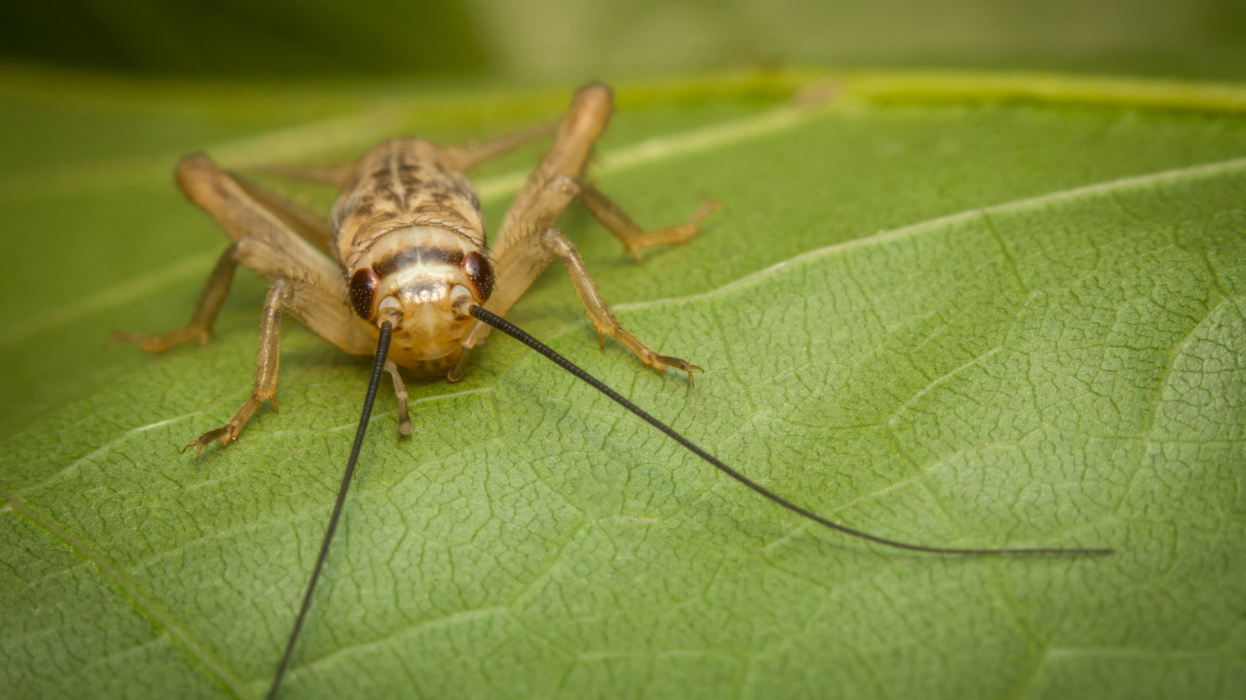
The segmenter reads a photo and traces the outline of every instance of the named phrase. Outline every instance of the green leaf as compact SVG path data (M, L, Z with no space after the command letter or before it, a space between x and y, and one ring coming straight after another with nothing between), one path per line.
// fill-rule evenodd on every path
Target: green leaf
M730 464L798 502L874 534L942 546L1114 546L1111 557L941 557L901 554L822 530L758 498L505 337L491 337L463 383L414 382L412 438L396 435L393 398L382 392L351 497L282 697L826 697L1231 697L1246 681L1240 552L1246 542L1246 208L1246 120L1236 112L1146 111L1130 88L1094 107L1073 89L1042 95L1022 78L1010 84L1027 102L988 103L967 87L879 92L877 75L820 108L790 107L784 79L641 86L620 92L620 110L595 171L598 184L646 226L678 221L710 195L727 205L695 240L634 261L581 209L562 219L624 325L658 349L704 365L695 385L644 369L614 342L600 349L563 272L552 268L509 316ZM557 112L565 94L427 94L404 99L291 89L279 112L247 111L267 95L139 87L123 98L52 98L14 79L1 118L28 126L1 166L0 215L9 229L0 320L0 359L5 365L0 462L0 681L10 697L260 697L266 691L327 520L365 386L367 359L347 357L288 319L283 331L280 413L264 409L235 444L193 461L179 446L227 419L249 392L262 279L240 274L211 344L153 356L101 343L113 327L156 331L183 323L223 238L167 181L176 152L204 146L227 165L332 160L398 130L451 140L500 130ZM478 180L494 223L537 148L485 169ZM42 165L34 156L61 137L76 144ZM61 130L86 108L106 116Z

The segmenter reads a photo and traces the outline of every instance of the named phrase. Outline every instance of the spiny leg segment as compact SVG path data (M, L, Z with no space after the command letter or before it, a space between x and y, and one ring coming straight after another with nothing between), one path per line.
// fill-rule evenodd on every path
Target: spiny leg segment
M197 155L182 160L177 169L178 182L189 197L217 220L234 241L222 254L203 291L189 325L154 337L126 331L113 334L114 339L138 343L146 351L162 351L196 338L206 340L222 306L237 266L241 263L272 280L263 311L257 365L252 394L227 424L200 436L184 448L196 447L196 456L214 440L224 445L237 437L243 427L265 401L275 401L279 359L280 318L288 312L323 337L349 353L371 353L375 343L359 327L346 301L347 291L337 266L312 246L324 244L324 231L289 204L279 205L277 196L221 170L207 156Z
M604 337L609 334L632 352L645 364L660 372L671 366L687 373L690 385L694 383L692 371L703 369L680 358L658 354L621 326L600 295L585 264L573 245L556 227L549 227L541 238L542 246L561 261L567 270L578 296L598 332L600 342L604 347Z
M408 400L409 396L396 364L387 360L385 364L385 371L391 375L394 387L395 394L399 402L398 417L399 433L404 436L410 435L413 431L413 425L410 419L408 407Z
M670 365L687 373L691 383L694 365L682 359L656 353L620 325L597 290L593 278L572 244L553 226L568 205L576 198L639 258L641 249L652 245L683 242L698 232L701 220L718 206L708 201L687 221L678 225L645 232L613 202L581 177L592 146L604 129L613 107L610 89L595 83L579 90L558 130L554 145L530 176L513 202L500 231L494 255L497 284L486 306L493 314L504 315L556 257L563 262L600 337L610 335L634 353L644 364L663 372ZM461 379L472 347L488 334L490 326L480 323L464 338L459 358L447 376L452 382Z
M271 283L262 314L259 349L257 355L257 370L254 378L252 394L226 425L204 433L183 448L183 452L193 446L197 457L204 447L214 441L224 445L237 438L242 429L252 416L265 401L271 401L275 411L278 405L275 398L279 366L280 344L280 328L282 312L294 295L289 282L279 279Z

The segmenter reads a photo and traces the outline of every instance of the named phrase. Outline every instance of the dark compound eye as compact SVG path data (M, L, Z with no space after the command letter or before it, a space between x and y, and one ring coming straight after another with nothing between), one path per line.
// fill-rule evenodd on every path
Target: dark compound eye
M349 288L349 299L354 310L362 319L371 320L373 313L373 305L375 294L380 282L378 275L371 268L362 268L353 274Z
M473 251L466 254L463 259L462 268L473 286L478 297L482 302L488 300L492 293L495 281L493 268L485 256L478 252Z

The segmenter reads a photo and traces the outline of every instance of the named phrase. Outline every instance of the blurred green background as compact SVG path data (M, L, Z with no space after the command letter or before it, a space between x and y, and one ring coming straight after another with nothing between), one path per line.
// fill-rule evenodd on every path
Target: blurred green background
M222 0L206 3L166 0L49 0L0 3L0 54L6 61L157 76L282 77L393 75L460 79L471 77L539 82L579 81L589 77L622 78L715 70L799 65L943 67L1079 71L1227 80L1246 80L1246 3L1241 0L946 0L941 2L818 0L724 0L611 2L602 0L442 0L437 2L402 0Z

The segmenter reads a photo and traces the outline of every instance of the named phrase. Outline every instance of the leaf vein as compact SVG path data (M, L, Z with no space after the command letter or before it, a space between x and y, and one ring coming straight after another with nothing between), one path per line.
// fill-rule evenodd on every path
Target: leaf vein
M254 697L248 685L201 643L168 611L147 594L118 566L89 544L53 520L39 513L14 494L0 492L0 498L4 498L12 508L33 524L46 531L93 564L104 578L112 582L139 612L163 629L178 646L219 684L232 692L234 696L248 700Z

